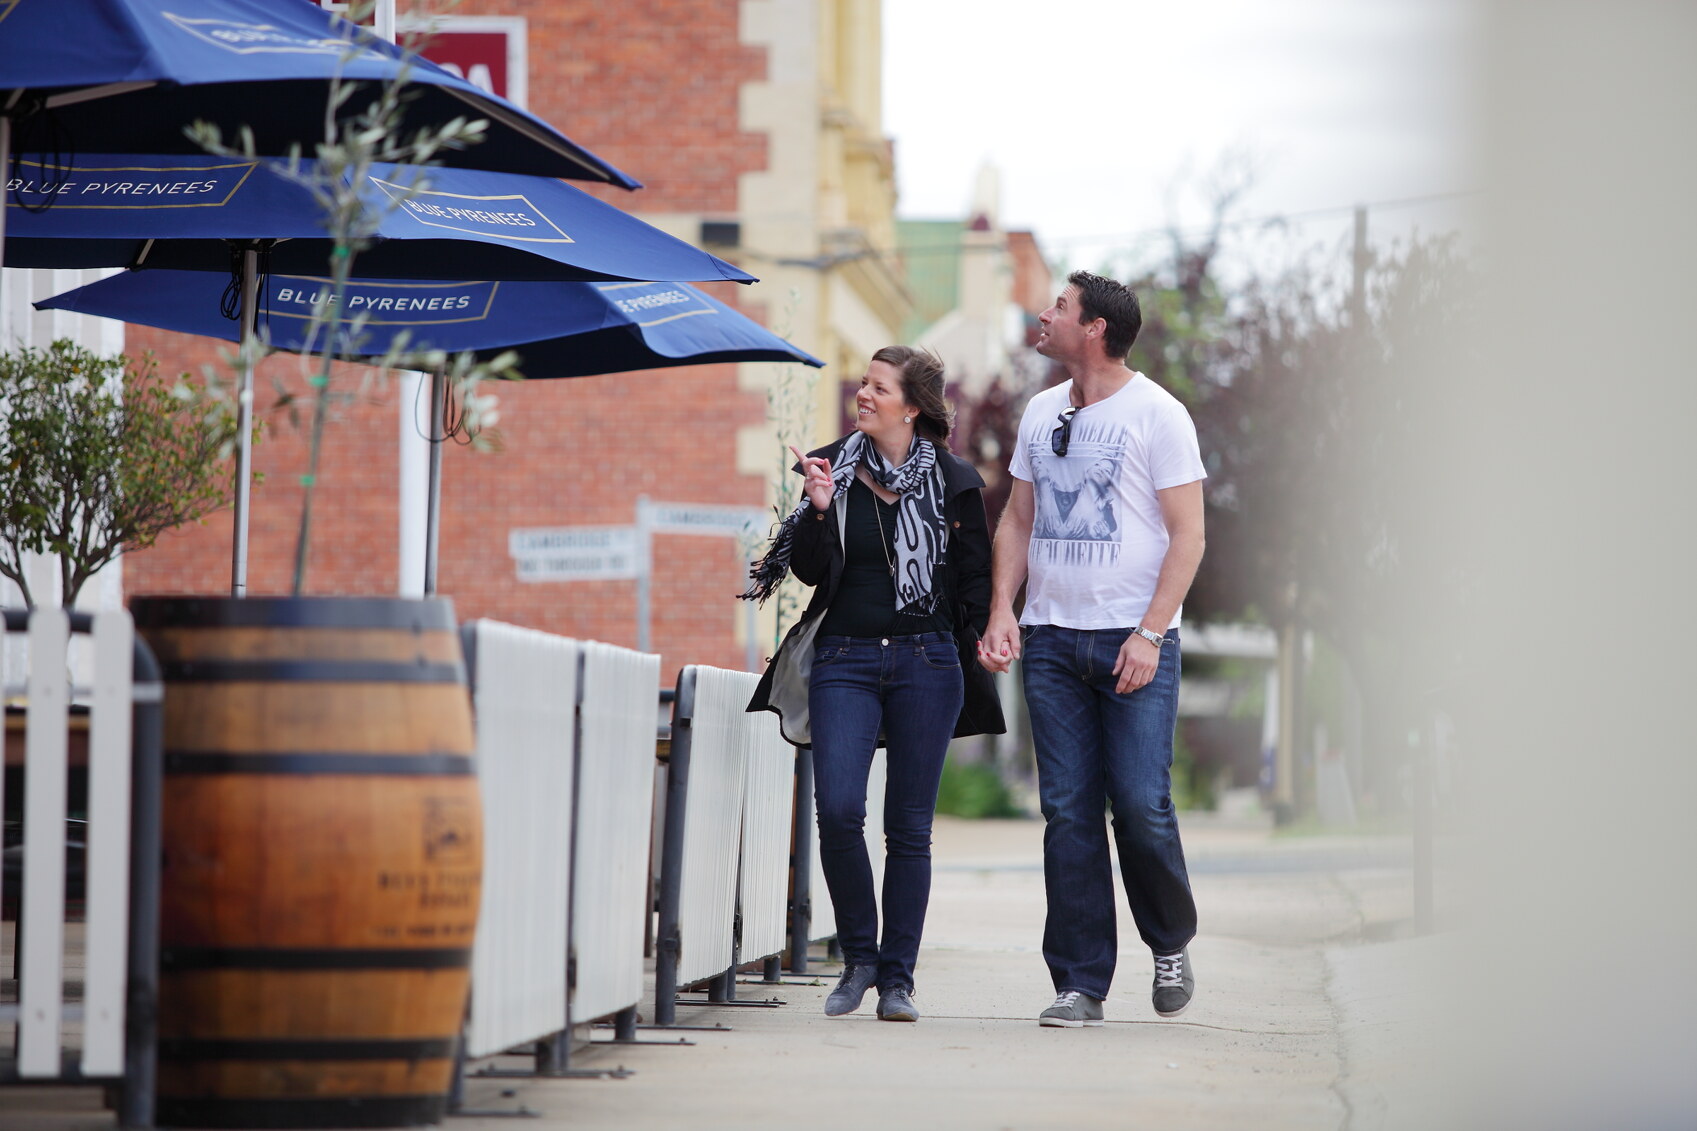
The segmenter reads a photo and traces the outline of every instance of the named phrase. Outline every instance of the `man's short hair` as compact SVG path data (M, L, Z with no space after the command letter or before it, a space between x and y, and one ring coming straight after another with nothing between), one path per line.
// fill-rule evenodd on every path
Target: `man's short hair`
M1074 270L1068 277L1068 283L1077 289L1080 310L1079 323L1089 323L1100 317L1105 320L1104 350L1109 359L1123 360L1129 352L1140 330L1142 321L1140 306L1134 291L1118 282L1083 270Z

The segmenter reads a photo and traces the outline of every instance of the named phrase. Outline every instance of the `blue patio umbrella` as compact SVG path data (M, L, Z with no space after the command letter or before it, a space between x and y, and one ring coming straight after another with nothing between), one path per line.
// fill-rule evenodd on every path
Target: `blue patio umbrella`
M345 340L334 352L350 360L383 356L404 331L409 345L417 350L471 351L487 358L511 348L522 357L518 369L529 379L559 378L728 361L796 362L817 367L825 363L696 288L678 282L437 281L361 278L352 281L341 300L345 313L368 315L359 341ZM218 313L225 280L212 272L148 270L120 274L34 304L38 308L90 314L173 331L240 341L238 323ZM258 339L270 348L296 352L318 351L322 339L312 340L314 309L330 300L330 281L322 275L271 274L265 280L258 307Z
M92 154L67 160L18 158L5 206L10 228L3 261L10 267L76 268L148 266L229 272L232 245L259 248L273 271L298 274L324 271L333 247L320 203L304 185L287 175L288 162L274 159L242 160L207 156ZM461 168L429 168L376 164L355 186L376 229L375 244L358 257L361 275L445 279L479 275L505 279L754 280L754 276L557 179ZM301 174L316 175L315 162L302 161Z
M335 77L364 85L336 112L344 118L359 114L375 96L375 85L406 71L413 88L399 127L406 132L457 117L483 118L490 122L482 143L440 156L445 164L610 183L633 190L639 183L528 112L421 57L304 0L0 0L0 146L9 127L76 152L203 153L183 132L196 119L213 122L230 138L244 125L252 130L258 154L283 155L296 143L306 149L323 136L326 86Z
M824 362L686 283L435 281L360 278L351 283L341 300L347 313L368 315L361 339L344 342L335 352L350 359L383 356L403 331L414 348L474 352L487 357L510 348L520 354L519 370L529 378L561 378L720 362L794 362L821 368ZM242 336L233 321L216 314L223 281L209 272L154 270L124 273L35 304L40 309L66 310L233 341ZM298 352L318 349L312 311L333 293L324 276L269 275L258 305L258 336L271 347ZM425 591L435 591L440 442L432 443ZM433 432L442 416L433 411Z

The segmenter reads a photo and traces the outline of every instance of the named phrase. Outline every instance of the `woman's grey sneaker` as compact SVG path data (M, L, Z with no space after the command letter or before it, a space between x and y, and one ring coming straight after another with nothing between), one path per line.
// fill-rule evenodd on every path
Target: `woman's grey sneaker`
M877 1007L877 1016L881 1021L916 1022L920 1015L912 999L912 992L908 987L897 986L882 990Z
M1153 983L1152 999L1155 1010L1161 1017L1170 1018L1182 1014L1191 1002L1195 991L1195 981L1193 969L1186 949L1175 955L1155 957L1155 975Z
M876 966L871 964L861 965L845 964L838 983L827 998L824 1011L827 1016L839 1016L854 1012L861 1005L864 995L873 985L876 979Z
M1039 1025L1050 1027L1080 1027L1104 1025L1104 1015L1102 1002L1078 991L1067 991L1059 994L1054 1003L1040 1014Z

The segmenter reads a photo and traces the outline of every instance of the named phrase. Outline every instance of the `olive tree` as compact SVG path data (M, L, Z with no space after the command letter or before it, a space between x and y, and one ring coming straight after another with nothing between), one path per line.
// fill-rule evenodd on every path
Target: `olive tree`
M197 407L200 389L185 376L171 382L161 379L150 356L137 363L125 356L103 357L63 338L45 349L27 348L0 354L0 574L17 583L27 605L35 605L24 566L25 553L49 553L58 557L63 604L70 607L86 582L121 552L150 546L161 534L226 506L233 487L225 461L234 446L235 431L227 416Z

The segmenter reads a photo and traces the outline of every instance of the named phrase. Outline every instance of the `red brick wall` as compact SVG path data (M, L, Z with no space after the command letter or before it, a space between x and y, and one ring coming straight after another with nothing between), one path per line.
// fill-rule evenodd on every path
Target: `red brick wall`
M398 580L396 383L392 381L337 412L326 428L313 523L305 591L320 594L393 594ZM289 593L303 495L300 478L307 468L307 427L294 427L284 410L276 409L278 381L298 395L306 390L300 357L279 354L263 361L256 374L256 411L262 423L262 438L253 451L254 467L264 478L252 488L249 530L249 587L253 595ZM125 584L128 594L228 592L231 574L231 514L227 511L163 536L154 548L125 557ZM209 364L227 376L233 373L219 355L230 346L215 341L133 326L128 329L126 351L134 356L150 350L159 357L162 372L200 373ZM366 367L337 366L334 387L352 392L376 372Z
M762 484L735 471L736 430L763 418L763 400L737 388L734 366L718 365L500 387L502 451L489 453L451 447L445 453L439 590L454 599L460 618L489 617L568 635L632 646L637 641L634 582L520 582L506 544L509 528L629 523L640 493L661 501L760 505ZM637 193L599 193L628 211L736 213L738 174L764 167L765 138L737 130L739 85L765 77L764 52L737 43L737 0L646 2L609 7L592 2L467 0L456 12L528 18L530 108L649 186ZM376 401L345 411L329 430L315 510L306 592L392 594L398 579L397 384L391 381ZM743 604L732 599L743 580L728 539L663 535L657 539L652 644L661 654L667 683L685 662L742 668L745 653L734 637ZM250 541L250 591L258 595L288 590L305 460L304 433L276 418L254 456L267 481L254 489ZM226 512L126 559L126 589L131 593L228 591L231 523ZM195 369L218 356L216 343L132 327L130 351L155 350L164 368ZM261 408L275 402L271 379L295 374L297 358L268 359L257 384ZM723 284L708 288L723 301L747 296L744 288ZM339 382L345 388L370 371L348 366Z
M610 188L597 193L629 210L737 213L737 175L766 167L765 136L738 131L740 86L766 77L765 50L738 42L738 0L633 0L613 5L602 0L468 0L452 9L455 15L524 16L529 32L529 108L645 185L634 195Z

